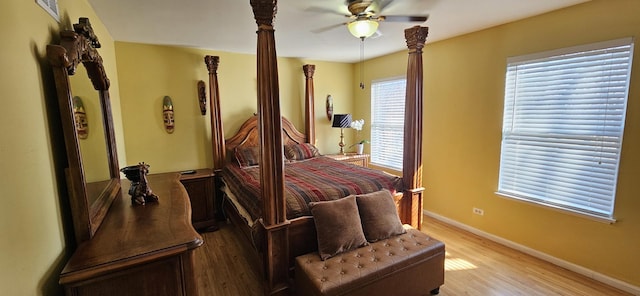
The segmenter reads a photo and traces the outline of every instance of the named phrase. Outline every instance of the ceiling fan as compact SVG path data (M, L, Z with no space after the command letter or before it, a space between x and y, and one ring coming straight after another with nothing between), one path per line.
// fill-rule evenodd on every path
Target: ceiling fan
M346 25L350 33L357 38L363 39L370 37L377 32L378 26L380 21L403 22L424 22L428 19L428 15L417 15L413 16L403 15L382 15L381 12L390 4L395 0L346 0L347 9L351 14L345 16L351 19L348 22L331 26L320 30L315 31L319 32L331 29L338 26Z
M313 31L317 33L332 29L339 26L346 25L350 33L355 37L361 39L360 50L360 80L359 87L362 89L366 88L363 81L364 71L364 40L372 36L377 32L381 35L378 31L378 26L380 21L405 22L424 22L428 19L428 15L382 15L381 12L395 0L346 0L346 6L351 15L344 15L351 20L344 23L334 25Z

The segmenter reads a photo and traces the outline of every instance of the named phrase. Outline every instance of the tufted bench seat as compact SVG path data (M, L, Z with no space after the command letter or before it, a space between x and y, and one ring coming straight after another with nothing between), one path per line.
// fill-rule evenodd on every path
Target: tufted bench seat
M440 286L444 283L444 269L445 251L444 244L413 228L407 227L407 232L340 254L323 261L315 252L296 257L295 277L296 293L300 295L418 295L438 294Z

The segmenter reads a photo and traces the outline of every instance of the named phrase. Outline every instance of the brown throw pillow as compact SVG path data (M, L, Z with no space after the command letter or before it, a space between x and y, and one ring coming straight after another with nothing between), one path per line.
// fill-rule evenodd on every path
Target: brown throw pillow
M250 147L239 147L235 148L235 157L238 162L239 166L243 168L258 165L260 160L260 147L256 146Z
M334 201L314 202L309 203L310 209L313 216L317 232L319 254L322 260L325 260L336 255L368 244L363 232L355 196L349 196Z
M320 155L319 150L313 144L307 143L302 143L300 144L296 144L285 146L285 157L289 160L303 160L315 157Z
M368 242L373 242L385 239L395 235L402 234L406 232L400 220L392 195L388 190L384 190L362 195L357 195L356 198L364 233Z

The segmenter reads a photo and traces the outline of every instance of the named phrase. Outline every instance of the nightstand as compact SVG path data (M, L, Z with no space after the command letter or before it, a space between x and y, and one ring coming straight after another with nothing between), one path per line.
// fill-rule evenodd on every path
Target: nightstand
M214 174L213 170L209 169L198 169L193 172L181 175L180 180L187 192L191 203L192 217L192 223L194 228L202 232L214 231L218 229L217 223L215 217L215 212L216 210L214 202L215 201Z
M331 158L332 158L336 160L350 163L356 165L364 167L368 167L370 155L366 154L347 153L345 154L338 154L324 155Z

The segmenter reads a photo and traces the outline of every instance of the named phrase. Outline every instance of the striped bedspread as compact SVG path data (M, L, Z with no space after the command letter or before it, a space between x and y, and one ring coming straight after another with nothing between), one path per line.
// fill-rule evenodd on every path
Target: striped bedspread
M306 215L310 215L308 203L314 201L324 201L338 199L353 194L360 194L373 192L386 188L393 193L402 191L402 179L384 172L339 161L326 157L321 156L310 159L285 164L285 192L287 208L287 218L291 219ZM259 170L259 166L241 168L237 165L227 165L223 170L223 178L227 186L254 219L259 218L262 211Z

